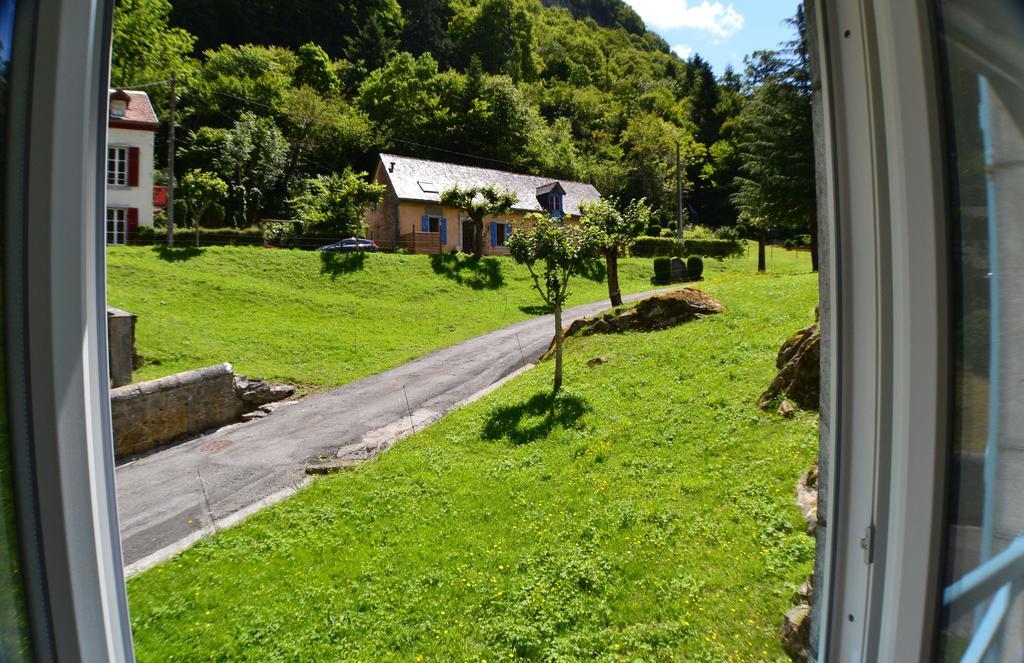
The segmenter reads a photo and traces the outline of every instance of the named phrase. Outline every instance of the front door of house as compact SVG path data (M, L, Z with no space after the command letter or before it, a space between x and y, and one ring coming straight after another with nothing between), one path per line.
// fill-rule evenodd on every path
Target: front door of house
M461 229L462 243L462 251L466 253L475 253L478 239L476 236L476 228L472 220L463 220Z

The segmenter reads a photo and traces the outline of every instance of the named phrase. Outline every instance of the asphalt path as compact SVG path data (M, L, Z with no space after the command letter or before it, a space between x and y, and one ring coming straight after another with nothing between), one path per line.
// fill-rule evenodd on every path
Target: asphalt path
M116 469L118 504L124 560L128 574L136 573L192 545L198 540L290 495L309 480L304 468L331 459L363 459L371 457L405 435L418 430L457 407L476 398L535 361L547 349L552 337L553 317L548 315L517 323L430 354L387 371L281 408L266 418L223 428L121 464ZM563 323L567 326L575 319L592 315L608 308L607 300L564 310ZM652 291L624 297L629 302L660 291Z

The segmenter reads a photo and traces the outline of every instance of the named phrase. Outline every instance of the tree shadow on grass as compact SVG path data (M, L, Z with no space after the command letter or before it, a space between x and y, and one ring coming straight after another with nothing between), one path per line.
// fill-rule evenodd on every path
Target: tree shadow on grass
M450 279L461 285L466 285L476 290L489 289L497 289L504 285L504 281L500 262L494 258L478 258L474 256L461 254L441 254L431 256L431 266L435 273Z
M606 281L607 272L607 268L603 259L597 258L592 258L583 262L578 273L585 279L600 283Z
M327 251L320 252L321 268L321 274L329 274L333 280L339 276L363 270L365 265L366 257L366 253L361 252L342 253Z
M179 262L188 260L202 255L205 251L205 249L193 246L171 247L161 245L153 247L153 251L161 259L168 262Z
M552 313L552 308L546 304L539 305L524 305L519 307L520 311L529 315L536 316L546 315Z
M570 427L577 422L590 408L586 401L576 396L565 394L554 397L548 392L539 392L524 403L500 407L491 412L484 425L482 433L483 439L496 440L506 437L517 445L526 444L551 433L557 426Z

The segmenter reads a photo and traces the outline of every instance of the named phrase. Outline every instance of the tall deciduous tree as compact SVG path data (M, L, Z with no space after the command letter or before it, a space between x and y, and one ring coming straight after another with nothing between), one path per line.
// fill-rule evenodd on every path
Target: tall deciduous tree
M563 384L563 345L562 310L568 295L571 277L579 273L585 262L599 246L600 238L591 227L575 224L563 224L547 215L532 214L527 216L524 227L516 228L506 243L514 260L527 267L537 291L543 300L553 310L555 329L555 371L553 387L553 394L557 395Z
M343 174L331 174L305 180L299 188L299 193L287 201L295 217L319 230L332 233L340 237L362 235L365 228L365 214L368 207L381 203L386 186L369 182L366 173L356 173L347 167Z
M196 38L185 29L169 27L171 7L169 0L123 0L118 3L114 12L111 67L111 83L118 87L128 86L165 80L175 71L182 78L193 65L189 58ZM162 105L162 100L155 98L154 102Z
M501 216L510 213L517 201L516 195L508 191L504 191L492 186L482 186L463 188L456 186L443 192L439 200L443 205L461 210L472 220L475 235L474 242L474 255L478 258L482 256L484 231L484 222L487 217Z
M195 231L195 245L199 247L200 239L200 222L209 207L222 201L228 193L228 185L215 174L200 170L190 170L181 178L180 191L182 197L187 203Z
M217 160L219 172L229 183L244 224L249 225L255 221L269 193L278 183L284 171L288 150L288 143L272 119L258 117L251 113L244 113L224 138L223 151Z
M617 265L619 256L626 248L631 240L644 232L650 222L651 210L644 199L631 201L621 213L614 202L609 199L602 199L594 203L586 203L581 206L581 224L593 230L606 260L607 270L607 281L611 306L621 306L623 302L619 286Z
M308 86L324 97L330 97L337 91L339 83L337 75L327 54L319 45L312 43L306 43L297 50L298 62L294 75L294 84L299 87Z

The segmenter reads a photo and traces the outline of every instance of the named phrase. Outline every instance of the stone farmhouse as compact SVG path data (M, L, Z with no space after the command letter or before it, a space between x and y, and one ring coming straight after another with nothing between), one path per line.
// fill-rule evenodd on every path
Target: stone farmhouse
M110 90L108 123L106 209L106 244L127 244L138 227L153 225L153 168L154 138L158 120L147 94L141 91Z
M368 210L366 216L369 237L383 247L402 247L416 253L473 252L477 242L482 241L484 255L508 255L504 242L514 224L530 213L547 212L570 220L579 216L581 203L597 201L601 196L593 185L498 170L474 167L380 153L373 180L387 187L382 204ZM444 207L440 203L441 193L457 185L463 188L490 185L513 192L518 200L511 213L499 218L485 219L484 238L475 237L474 226L462 210Z

